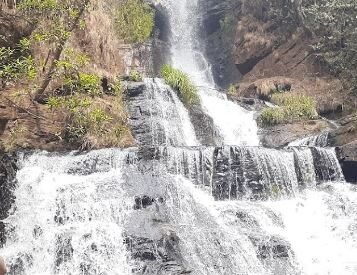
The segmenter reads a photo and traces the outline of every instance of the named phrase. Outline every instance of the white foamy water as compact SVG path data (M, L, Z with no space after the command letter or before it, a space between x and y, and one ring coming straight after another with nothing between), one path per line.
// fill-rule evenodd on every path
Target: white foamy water
M0 254L5 257L8 266L11 266L11 274L36 275L49 275L53 274L68 275L99 274L130 275L131 271L124 242L123 229L131 206L125 191L122 187L121 170L117 169L88 175L73 175L63 170L64 165L56 165L55 159L35 155L32 159L23 162L24 167L17 174L18 187L16 191L15 214L9 217L5 222L14 229L9 231L7 243L4 249L0 250ZM75 158L71 156L58 157L59 163L65 163ZM85 163L81 163L82 168Z
M277 230L279 234L286 238L290 243L298 264L298 268L306 275L316 275L337 274L350 275L357 274L357 263L355 255L357 255L357 193L355 188L348 184L344 183L331 183L322 185L318 190L308 190L302 194L293 199L266 203L265 205L281 217L284 227L279 229L269 224L261 224L268 230Z
M249 145L254 146L259 145L259 139L257 133L258 130L256 122L253 117L254 113L246 110L238 105L228 100L226 96L216 90L210 66L203 54L197 42L198 33L196 29L199 23L198 13L198 0L191 1L185 0L180 1L168 0L163 0L161 3L168 9L172 35L171 42L172 46L171 51L171 57L173 66L187 73L199 88L199 95L202 107L206 114L212 118L215 125L223 138L223 143L233 145Z
M176 93L167 85L162 80L157 78L153 79L148 78L143 81L145 81L147 92L147 102L150 106L149 111L151 115L151 122L152 136L152 145L163 145L186 146L196 146L200 144L197 139L187 110L179 99Z
M313 136L309 136L304 138L298 139L289 143L288 146L300 146L323 147L327 147L328 145L328 132L326 132L321 134Z

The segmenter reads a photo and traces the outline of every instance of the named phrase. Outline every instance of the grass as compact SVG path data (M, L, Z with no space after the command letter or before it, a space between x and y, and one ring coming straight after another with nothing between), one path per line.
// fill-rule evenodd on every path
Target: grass
M310 97L303 95L295 95L288 93L284 93L282 94L274 94L271 101L280 107L274 107L268 108L263 110L258 119L259 123L263 126L270 126L280 124L289 123L295 121L307 120L312 119L316 119L318 115L316 109L316 104L314 100Z
M188 105L193 105L199 103L198 91L195 85L192 83L187 74L177 69L176 69L169 65L164 65L161 70L161 76L165 79L166 84L170 86L178 92L179 96L184 103Z

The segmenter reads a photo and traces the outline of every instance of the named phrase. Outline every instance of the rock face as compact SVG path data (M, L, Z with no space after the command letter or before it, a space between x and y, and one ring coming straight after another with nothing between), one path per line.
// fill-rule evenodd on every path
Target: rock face
M16 169L17 171L16 159L14 156L6 154L0 154L0 213L0 248L4 244L5 240L5 224L1 221L8 216L8 211L10 210L11 206L15 199L13 194L16 184L15 179Z
M303 138L308 136L317 135L322 131L326 131L330 129L330 125L324 120L311 120L313 121L295 122L290 124L280 125L265 128L261 130L261 139L262 145L269 147L280 147L288 145L291 142L297 139Z
M235 14L239 12L241 4L241 1L236 1L228 0L224 1L216 0L201 0L200 7L202 7L202 15L201 38L207 59L209 60L214 78L217 85L223 88L227 87L232 83L237 82L240 78L240 74L234 62L232 54L232 47L233 29L231 29L230 25L234 25L234 16L232 12Z
M175 142L175 136L169 134L170 130L166 127L170 121L172 128L177 118L177 109L182 107L182 102L178 103L179 99L172 93L176 93L163 84L161 80L154 79L152 80L147 80L146 83L138 82L129 82L127 86L127 90L126 94L129 117L129 121L134 136L139 145L177 145ZM209 145L222 144L217 130L214 125L212 118L205 114L200 106L195 105L187 107L188 115L187 119L190 119L193 125L195 133L199 143L203 145ZM186 144L179 143L181 146Z
M342 145L350 143L356 140L357 134L357 114L352 114L354 115L347 116L337 121L337 122L340 126L336 129L330 132L330 144L333 146L342 146Z
M338 155L341 165L346 181L353 183L357 183L357 141L355 141L350 143L343 146L337 148Z

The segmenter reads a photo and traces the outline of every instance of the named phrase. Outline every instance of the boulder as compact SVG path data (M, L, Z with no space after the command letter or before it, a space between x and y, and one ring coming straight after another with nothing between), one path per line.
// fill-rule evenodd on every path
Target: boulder
M337 121L340 127L337 128L331 131L329 136L329 143L333 146L342 146L346 144L350 143L356 140L357 138L357 115L349 115Z
M285 146L289 143L297 139L298 139L319 134L325 129L329 129L330 127L329 123L324 120L313 120L309 121L300 121L292 123L273 126L262 129L260 134L261 138L262 145L269 147L280 147Z
M353 183L357 183L357 140L355 140L355 141L339 147L337 149L337 153L346 181Z

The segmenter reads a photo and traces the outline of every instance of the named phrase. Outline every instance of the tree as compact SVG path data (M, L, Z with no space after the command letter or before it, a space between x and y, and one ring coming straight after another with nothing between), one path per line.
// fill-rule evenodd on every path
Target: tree
M90 1L91 0L84 0L80 1L74 0L63 0L59 1L55 0L25 0L20 3L19 8L25 15L31 18L36 22L43 20L47 22L44 28L39 28L36 33L33 34L33 39L47 42L49 45L49 49L48 56L44 65L44 74L41 82L35 93L34 97L36 101L42 101L46 90L57 68L57 63L60 59L66 43L74 30L80 26L82 17Z
M303 0L301 4L301 9L304 15L304 23L315 36L316 42L313 46L316 52L322 54L335 72L345 78L352 88L357 89L357 78L356 74L357 62L357 2L354 0Z

